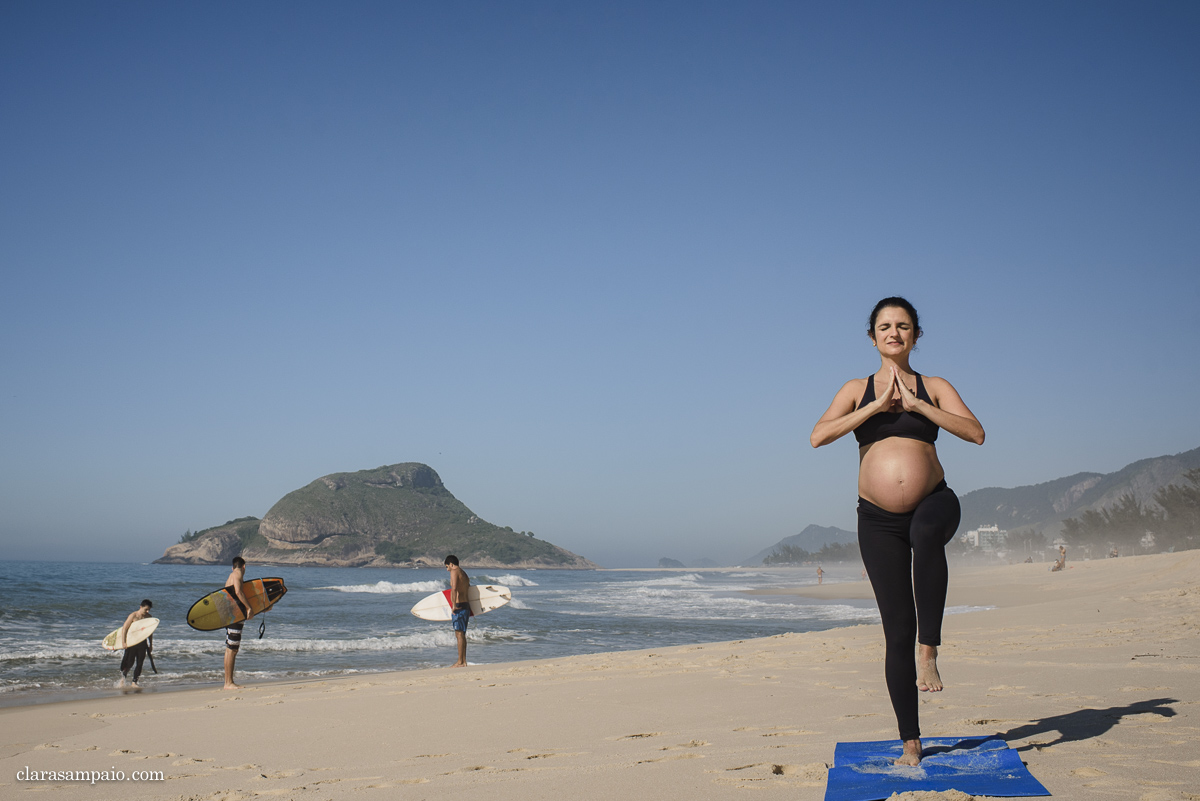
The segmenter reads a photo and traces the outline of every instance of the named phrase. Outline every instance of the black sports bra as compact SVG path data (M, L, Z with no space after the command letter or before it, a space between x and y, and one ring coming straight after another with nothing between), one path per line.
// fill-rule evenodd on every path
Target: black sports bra
M939 427L923 415L914 412L903 411L899 412L880 412L869 418L853 431L860 446L870 444L891 437L899 437L915 439L932 444L937 440ZM876 399L874 387L874 375L867 377L867 386L858 408L862 407ZM925 387L920 374L916 374L917 397L931 404L933 403Z

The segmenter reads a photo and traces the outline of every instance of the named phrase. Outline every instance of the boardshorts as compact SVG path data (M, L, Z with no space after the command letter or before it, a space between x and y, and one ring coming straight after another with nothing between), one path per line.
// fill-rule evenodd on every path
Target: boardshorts
M226 640L225 642L227 649L235 652L239 651L244 623L237 623L226 627Z
M453 630L457 632L466 632L468 623L471 613L469 607L456 608L452 613L451 619Z

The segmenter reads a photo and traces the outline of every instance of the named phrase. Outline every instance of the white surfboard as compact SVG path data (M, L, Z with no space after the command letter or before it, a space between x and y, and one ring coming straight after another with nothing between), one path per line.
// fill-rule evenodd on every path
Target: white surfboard
M511 601L511 591L506 587L498 585L472 585L468 589L467 596L473 615L480 615L503 606ZM411 610L412 614L422 619L432 621L447 621L451 619L453 609L450 602L450 589L433 594L423 599L413 606Z
M134 621L130 626L125 643L120 641L123 626L108 634L101 642L102 647L108 650L121 650L136 645L150 637L159 625L159 619L151 617Z

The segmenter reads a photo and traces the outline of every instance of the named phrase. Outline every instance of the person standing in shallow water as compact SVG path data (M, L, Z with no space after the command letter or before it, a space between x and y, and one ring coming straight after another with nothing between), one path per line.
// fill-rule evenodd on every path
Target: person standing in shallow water
M944 688L936 664L948 579L945 546L956 532L960 518L959 499L947 485L934 445L940 428L966 441L982 445L985 435L982 426L947 380L917 373L908 362L921 331L917 310L902 297L881 299L869 316L868 337L881 359L881 368L871 376L846 382L814 428L809 441L815 449L853 432L859 444L858 535L861 555L880 610L886 643L885 677L904 750L896 764L917 765L921 761L918 691L938 692ZM914 646L919 642L919 653L914 661Z
M134 668L134 674L131 686L140 692L141 688L138 682L141 675L145 658L153 649L153 635L145 640L130 647L126 647L120 668L122 677L117 686L124 689L129 669ZM148 599L143 599L140 604L139 609L128 615L121 632L119 642L123 644L127 641L129 629L134 622L151 617L152 602Z
M466 633L471 612L467 593L470 586L469 576L460 568L458 557L449 554L444 561L447 571L451 574L450 598L452 609L452 627L455 633L458 659L452 667L467 667L466 654Z

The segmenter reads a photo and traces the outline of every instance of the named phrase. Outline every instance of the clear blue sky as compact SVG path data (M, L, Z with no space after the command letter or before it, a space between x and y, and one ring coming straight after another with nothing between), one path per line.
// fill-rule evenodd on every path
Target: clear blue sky
M0 18L0 557L149 561L186 531L265 512L280 496L322 475L411 460L431 464L454 493L485 519L542 537L609 566L652 565L659 557L741 559L811 523L854 527L856 452L851 439L812 451L807 434L842 382L878 369L864 332L875 300L901 293L917 304L926 332L913 366L951 380L988 429L984 448L943 437L938 449L955 490L1028 484L1200 446L1200 147L1200 6L1194 3L397 2L116 3L3 2Z

